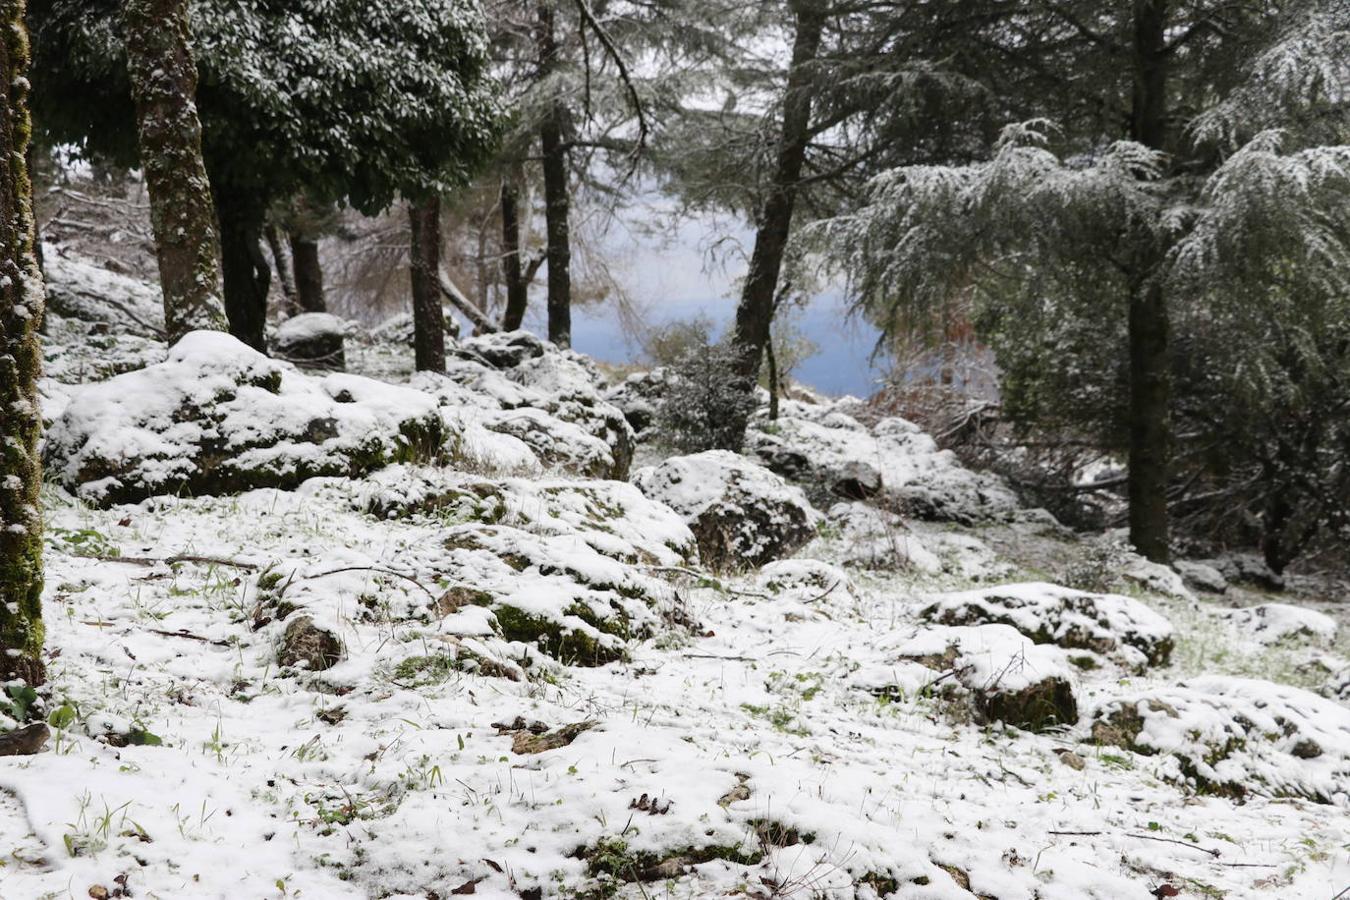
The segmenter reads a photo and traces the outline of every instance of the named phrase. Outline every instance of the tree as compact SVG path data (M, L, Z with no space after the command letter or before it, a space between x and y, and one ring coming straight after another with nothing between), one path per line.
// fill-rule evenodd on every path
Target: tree
M1017 29L1002 15L984 39L1001 50L991 56L1021 76L1027 95L1008 99L1014 110L1046 112L1046 96L1061 104L1058 132L1039 122L1007 129L990 161L966 166L900 169L875 180L869 204L831 226L843 265L855 272L855 291L865 309L890 330L927 316L971 291L1004 370L1005 404L1025 421L1072 419L1127 453L1130 541L1152 560L1168 558L1168 495L1172 471L1172 320L1177 299L1222 288L1254 301L1290 279L1312 286L1345 260L1329 250L1325 200L1335 194L1336 150L1326 147L1281 154L1266 135L1230 157L1186 132L1184 125L1222 98L1233 97L1243 69L1234 58L1279 34L1265 3L1172 4L1141 0L1123 11L1093 5L1027 2L1010 6ZM1257 243L1247 251L1278 252L1302 264L1276 277L1263 254L1256 264L1231 251L1238 234ZM1113 368L1114 392L1082 374L1093 357L1112 358L1118 346L1127 364ZM1318 184L1316 192L1285 192L1283 205L1263 191L1268 178ZM1278 238L1260 225L1275 220L1253 200L1259 196L1278 208L1287 232ZM1060 361L1079 370L1079 378L1057 382L1049 377Z
M410 275L414 329L415 367L418 371L444 372L446 367L444 338L445 324L440 299L441 292L439 282L441 240L439 199L435 194L408 205L410 225Z
M193 329L226 330L227 324L219 293L220 275L219 243L210 191L201 154L201 128L196 109L197 72L191 56L185 0L126 0L122 11L128 69L137 115L140 156L151 204L151 216L163 297L167 336L171 343Z
M224 298L232 332L253 346L262 349L270 270L259 245L268 208L277 201L303 194L319 203L346 202L367 213L387 208L397 196L422 196L446 191L466 182L491 153L497 136L496 86L488 74L484 22L476 6L466 0L400 0L374 5L362 0L297 0L289 3L241 4L224 0L192 0L189 10L199 75L198 98L205 161L220 226ZM35 33L36 109L50 141L80 144L87 152L128 161L132 156L130 96L115 0L34 0L29 18Z
M672 125L657 132L656 157L668 190L683 199L685 212L728 211L748 219L755 229L747 273L741 286L732 340L740 352L737 368L741 385L755 384L770 341L775 310L786 282L805 295L811 283L805 225L848 209L872 172L903 163L967 157L982 141L987 93L960 73L937 68L924 60L933 35L960 28L940 4L853 0L768 1L729 8L713 19L714 34L707 39L698 69L719 85L727 85L722 109L709 109L706 94L681 110ZM762 48L782 43L792 48L786 66Z
M41 597L43 585L41 486L41 467L38 447L41 421L37 387L41 356L37 332L45 310L43 285L34 254L35 238L31 186L25 157L31 131L27 103L29 57L24 0L6 0L0 7L0 129L0 241L0 407L5 413L0 419L0 685L17 681L32 687L43 682Z

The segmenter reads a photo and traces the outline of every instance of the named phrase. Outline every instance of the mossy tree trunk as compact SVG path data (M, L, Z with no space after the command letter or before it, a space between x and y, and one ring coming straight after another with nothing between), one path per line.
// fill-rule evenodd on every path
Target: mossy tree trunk
M0 497L0 683L19 680L33 686L43 681L41 599L43 583L40 491L41 473L38 443L41 421L36 387L41 358L37 332L43 317L44 291L34 252L35 236L31 185L25 159L31 131L26 99L28 50L24 0L0 0L3 33L0 37L0 357Z
M201 127L196 108L197 71L190 50L190 37L185 0L123 0L122 13L129 74L136 107L140 155L149 195L168 337L171 342L196 329L226 330L227 324L221 296L220 242L201 147Z
M415 366L418 371L445 372L444 314L442 310L438 280L440 256L439 198L433 196L408 205L411 233L410 246L410 276L413 310Z

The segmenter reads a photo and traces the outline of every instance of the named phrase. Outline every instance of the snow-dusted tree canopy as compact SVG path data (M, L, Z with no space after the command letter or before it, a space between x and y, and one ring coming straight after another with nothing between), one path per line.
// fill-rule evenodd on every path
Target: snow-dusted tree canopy
M465 181L490 151L497 132L496 83L489 77L481 8L470 0L399 0L374 4L360 0L293 0L245 4L220 0L198 0L189 6L195 53L200 73L199 103L209 168L228 170L228 180L239 189L277 197L301 188L372 211L386 206L396 194L448 189ZM30 5L38 75L35 104L51 139L72 141L126 161L132 146L128 129L130 102L116 0L38 0Z

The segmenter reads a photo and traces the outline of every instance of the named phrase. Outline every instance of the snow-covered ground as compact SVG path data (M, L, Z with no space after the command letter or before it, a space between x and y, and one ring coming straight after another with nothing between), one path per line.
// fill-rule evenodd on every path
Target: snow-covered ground
M1350 886L1350 706L1346 637L1329 617L1289 604L1233 613L1255 594L1195 595L1135 559L1107 591L1052 586L1083 545L1040 513L1008 509L1007 494L896 424L858 431L842 409L787 408L790 421L760 431L759 446L828 447L806 467L818 484L834 464L872 462L886 490L809 513L810 542L794 531L779 543L792 556L757 569L708 569L709 541L741 541L723 502L717 529L695 520L714 475L686 476L691 505L669 476L599 481L586 473L627 477L632 450L592 366L525 340L464 341L449 378L380 394L381 404L416 391L409 416L440 408L451 452L365 456L349 470L226 496L164 496L104 507L108 493L55 482L47 488L50 742L40 755L0 759L0 897L439 897L1064 898L1231 897L1320 898ZM91 408L91 396L119 397L115 387L84 388L83 323L54 322L47 410L64 436L135 411ZM300 397L337 423L277 432L300 458L341 448L364 400L335 396L351 376L306 376L280 363L281 381L262 404ZM174 458L188 458L205 440L164 409L137 423L135 469L161 430L172 429ZM795 508L805 495L765 471L736 477L742 489ZM136 386L189 377L163 368L128 376ZM247 416L243 392L217 402L224 416ZM923 522L909 517L895 494L920 499ZM69 442L67 461L110 445ZM146 335L140 366L166 359ZM638 463L660 465L659 449L640 444ZM666 503L638 491L658 479Z

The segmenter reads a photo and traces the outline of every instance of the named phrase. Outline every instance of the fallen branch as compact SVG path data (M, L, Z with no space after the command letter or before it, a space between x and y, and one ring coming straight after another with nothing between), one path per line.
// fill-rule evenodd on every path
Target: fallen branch
M167 637L172 637L186 639L208 644L215 646L227 648L231 646L230 642L220 639L214 639L188 632L184 630L172 631L154 628L145 629L151 633Z
M1126 835L1132 838L1164 842L1178 845L1201 851L1210 855L1216 858L1220 856L1220 851L1217 849L1209 849L1193 843L1181 840L1163 837L1131 833Z
M434 593L414 577L391 569L373 566L348 566L328 571L304 576L305 579L320 578L342 573L356 571L366 571L395 576L409 581L421 590L434 602L438 599Z
M463 294L453 283L443 269L439 269L437 273L437 283L442 293L460 313L464 315L475 327L481 333L494 333L501 330L493 323L470 301Z
M257 564L231 559L189 554L180 554L163 558L96 555L84 557L104 562L121 563L148 567L163 564L192 563L206 565L216 565L254 571L261 567Z

